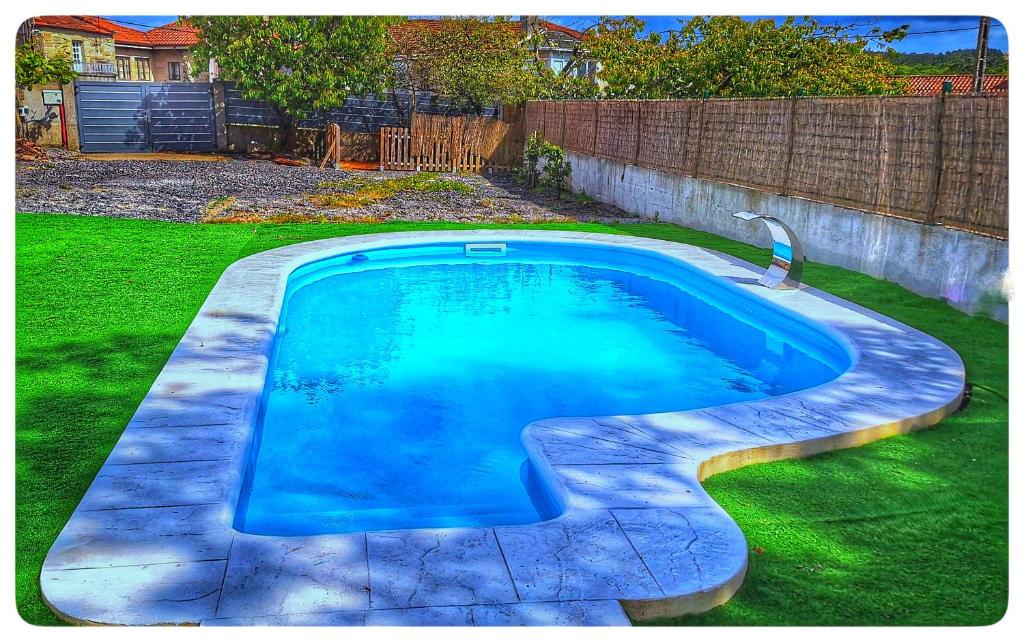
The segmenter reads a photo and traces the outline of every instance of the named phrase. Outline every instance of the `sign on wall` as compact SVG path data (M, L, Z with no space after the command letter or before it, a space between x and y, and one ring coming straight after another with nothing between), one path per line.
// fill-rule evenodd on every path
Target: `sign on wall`
M63 91L59 89L54 90L42 90L42 98L44 106L52 106L61 105L63 102Z

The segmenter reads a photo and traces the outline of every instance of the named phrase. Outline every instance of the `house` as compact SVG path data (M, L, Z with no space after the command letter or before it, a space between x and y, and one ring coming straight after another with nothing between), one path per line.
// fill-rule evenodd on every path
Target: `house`
M537 58L548 66L558 75L568 68L571 74L582 77L593 78L598 69L597 62L586 58L586 50L583 44L584 33L546 20L541 20L536 16L520 16L518 23L510 21L506 23L508 29L515 30L524 42L531 37L533 42L529 45ZM414 26L420 26L432 29L439 29L442 23L440 19L412 19L392 27L392 33Z
M134 29L97 16L42 16L30 20L30 33L45 55L63 54L69 56L80 79L95 81L153 81L157 82L178 81L200 81L206 78L205 70L191 70L189 48L198 42L197 31L185 22L177 21L146 31Z
M42 16L27 20L18 30L18 42L32 42L35 48L49 58L60 54L70 58L78 80L112 82L145 82L206 81L208 74L205 68L192 70L189 48L198 43L197 31L186 22L176 21L144 32L95 16ZM79 148L74 86L50 84L18 91L18 105L22 108L17 117L19 133L43 145L59 145L75 149ZM53 99L55 92L64 104L57 104Z
M519 29L524 37L537 35L538 44L533 45L533 49L539 60L546 63L557 74L562 73L564 69L569 68L571 74L581 77L594 78L598 68L597 62L588 58L584 43L584 33L549 21L541 20L536 16L520 16Z
M974 77L970 74L953 74L951 75L919 75L898 77L894 79L905 82L908 95L935 96L943 94L943 84L950 81L952 88L951 94L973 94ZM987 95L1008 95L1008 76L1004 74L993 74L984 76L983 81L983 93Z

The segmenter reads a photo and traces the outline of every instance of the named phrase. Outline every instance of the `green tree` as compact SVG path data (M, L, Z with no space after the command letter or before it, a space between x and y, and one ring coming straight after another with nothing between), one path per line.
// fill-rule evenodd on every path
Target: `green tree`
M68 56L57 55L48 57L37 51L31 42L26 42L16 47L16 84L18 88L26 90L38 85L53 83L58 83L62 85L72 82L76 74L73 68L72 62Z
M538 78L535 69L537 61L523 44L517 23L503 18L453 17L434 22L412 21L393 29L392 50L396 63L388 73L388 83L391 87L413 91L430 91L449 98L454 106L469 109L478 114L486 107L500 103L519 104L537 95Z
M784 96L802 92L811 95L850 95L898 93L902 83L891 79L896 69L888 60L867 49L870 43L887 44L904 37L907 25L888 31L859 24L827 25L810 18L788 18L779 25L772 19L749 21L737 16L697 17L681 23L681 29L670 32L664 40L656 34L640 38L645 23L637 18L603 19L596 32L588 38L587 47L603 64L599 77L607 83L605 94L612 97L651 98Z
M645 21L633 16L621 18L602 17L593 34L586 35L585 44L591 57L599 61L601 68L597 75L604 84L602 95L613 98L661 99L671 97L667 64L681 53L676 43L665 43L657 32L642 37Z
M247 99L264 101L277 113L281 135L280 148L287 148L301 119L318 110L342 105L349 95L363 95L380 91L382 79L391 62L387 55L387 31L394 18L365 16L193 16L184 18L199 30L199 44L193 49L198 60L216 59L224 79L234 81Z
M591 78L581 77L565 69L561 73L557 73L547 65L538 64L537 74L538 78L536 98L543 99L593 99L600 96L600 88Z

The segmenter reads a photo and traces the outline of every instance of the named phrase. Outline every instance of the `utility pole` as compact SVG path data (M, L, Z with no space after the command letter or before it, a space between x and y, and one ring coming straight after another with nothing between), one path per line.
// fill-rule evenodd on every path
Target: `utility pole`
M977 45L976 64L974 76L974 94L979 95L983 93L985 69L986 71L989 33L991 18L982 16L979 23Z

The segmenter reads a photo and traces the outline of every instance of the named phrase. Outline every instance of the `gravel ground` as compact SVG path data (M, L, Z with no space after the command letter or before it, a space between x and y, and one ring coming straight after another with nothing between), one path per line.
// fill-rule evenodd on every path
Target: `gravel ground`
M309 201L311 195L339 192L329 185L356 175L373 180L410 175L402 172L352 171L283 166L269 161L231 159L221 162L206 161L92 160L64 150L50 149L48 162L17 162L16 203L18 212L53 212L185 222L255 220L412 221L521 222L567 221L624 222L641 220L614 207L569 196L560 201L552 195L521 188L509 175L444 175L472 186L472 192L440 192L402 191L390 198L357 208L326 209Z

